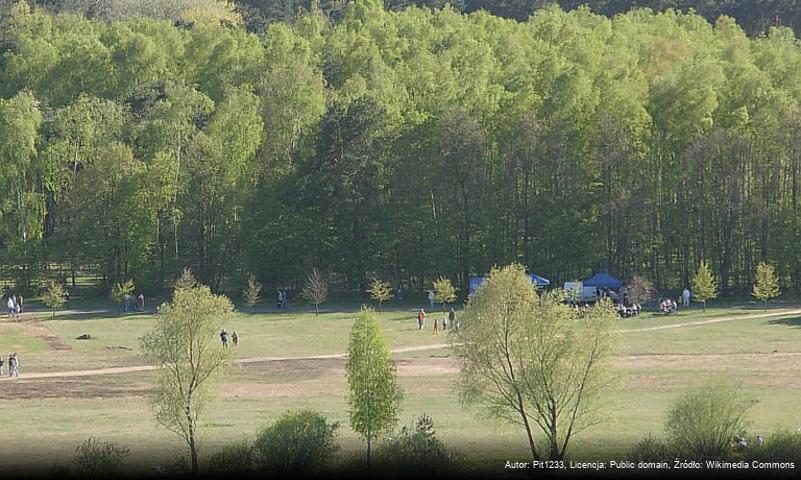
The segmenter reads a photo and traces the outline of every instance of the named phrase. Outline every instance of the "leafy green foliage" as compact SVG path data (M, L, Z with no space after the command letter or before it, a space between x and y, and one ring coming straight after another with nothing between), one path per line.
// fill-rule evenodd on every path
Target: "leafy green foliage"
M103 442L92 436L76 448L73 460L76 466L76 473L85 478L108 478L119 473L125 459L130 453L128 448L118 446L112 442Z
M437 438L432 419L424 414L419 417L413 427L404 426L398 434L386 440L380 447L378 451L381 467L396 472L406 472L410 471L431 473L440 472L450 472L457 464L457 455L447 450L442 441Z
M46 288L41 297L43 303L51 308L53 318L55 315L55 311L60 308L63 307L66 302L65 294L65 290L61 284L61 283L54 281L49 281Z
M745 395L741 387L734 387L722 385L712 385L688 391L681 395L667 413L665 427L673 450L683 456L700 460L726 458L730 453L730 446L736 434L743 434L748 424L746 417L748 409L755 403Z
M599 302L585 312L578 312L563 303L563 293L557 290L540 296L521 265L515 264L502 268L494 268L468 304L463 314L462 326L452 339L461 367L456 389L463 403L479 405L482 416L502 420L522 427L526 433L532 455L536 458L563 459L572 438L587 428L607 420L604 392L613 384L615 377L612 367L616 315L609 301ZM537 426L546 437L547 453L542 451L534 437Z
M193 474L198 472L198 463L196 437L200 418L213 393L212 386L215 379L221 372L233 350L221 347L217 335L234 308L226 296L212 294L208 286L198 284L189 270L185 270L175 287L172 300L159 306L157 321L153 329L141 339L142 350L148 358L159 366L155 389L150 399L156 422L168 430L182 437L189 447Z
M452 303L456 301L456 291L449 278L441 277L433 282L433 286L435 295L435 302L441 304L444 312L446 302L447 303Z
M767 308L767 301L772 298L778 297L781 293L774 266L763 262L757 265L752 294L755 298L765 302Z
M801 140L801 81L790 73L801 64L801 48L789 28L773 28L752 39L722 11L748 22L748 33L764 30L764 16L746 19L744 2L696 2L704 17L690 13L635 10L611 19L591 12L618 13L631 2L559 3L570 12L539 2L415 2L442 10L411 9L406 1L306 2L238 2L247 24L257 23L263 39L240 28L230 3L208 0L48 1L49 9L31 9L22 1L0 13L0 138L0 166L0 250L21 289L35 285L48 262L67 265L71 272L92 269L106 279L105 289L130 278L144 288L166 287L189 264L212 290L225 288L247 271L277 286L304 277L313 265L341 280L350 293L364 292L367 278L380 277L395 285L426 284L442 273L464 290L470 276L518 260L556 283L588 275L592 266L603 265L625 278L644 271L660 290L684 287L702 258L715 268L719 291L751 291L751 260L770 252L782 290L801 288L801 258L795 250L801 238L799 144ZM760 7L779 15L779 23L800 18L782 2ZM507 21L486 13L462 15L479 7L526 21ZM253 10L287 20L287 24L249 17Z
M697 301L702 302L705 310L706 302L707 300L716 298L718 294L717 284L716 283L713 275L706 262L702 261L699 265L698 269L690 281L693 293L693 298Z
M242 294L242 297L247 307L252 308L257 304L261 297L260 297L263 287L257 280L255 276L251 274L248 276L248 280L247 285Z
M368 292L371 298L379 302L379 311L381 311L382 304L392 299L393 295L391 285L387 282L375 278L371 283Z
M254 445L258 455L258 462L261 469L275 474L296 475L307 474L318 470L327 464L339 449L336 439L336 433L339 427L338 422L329 423L321 413L312 410L304 409L286 412L258 435Z
M390 353L378 319L371 309L363 309L357 316L353 327L347 351L348 355L347 368L349 417L351 428L367 441L367 464L369 470L371 458L371 448L373 439L392 430L397 423L401 400L403 395L395 375L395 367L390 357Z
M135 286L133 280L127 280L127 281L120 283L115 284L110 293L110 296L113 301L117 303L122 302L127 295L132 295L135 289Z
M255 459L254 448L249 442L241 441L239 442L224 445L221 449L213 453L209 459L208 466L208 471L213 474L247 474L253 470Z

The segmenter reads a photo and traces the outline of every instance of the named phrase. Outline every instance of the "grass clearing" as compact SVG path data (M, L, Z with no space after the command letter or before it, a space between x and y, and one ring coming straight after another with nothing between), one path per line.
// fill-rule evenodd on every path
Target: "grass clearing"
M138 338L152 326L153 315L117 315L64 313L51 320L42 314L38 323L69 346L70 350L54 350L41 338L26 336L19 326L0 322L0 348L16 347L21 356L22 378L18 381L0 380L0 410L24 410L26 414L9 416L4 422L6 438L21 451L34 453L38 468L47 469L54 463L67 463L77 445L90 436L112 439L131 448L130 464L151 471L155 464L168 464L187 453L179 438L155 425L145 399L152 377L150 372L56 379L25 380L25 373L146 364L139 352ZM763 318L740 318L730 321L622 334L615 364L624 380L608 397L614 406L615 422L594 428L577 437L572 454L586 460L608 458L624 454L647 433L661 434L666 408L683 389L722 377L745 384L747 392L760 402L751 410L752 432L766 434L779 424L793 430L801 426L801 373L797 367L801 358L801 314ZM232 367L220 385L218 399L209 407L201 435L201 455L205 458L226 442L254 438L259 428L290 408L310 407L321 410L331 420L340 421L341 462L361 452L362 442L348 429L344 358L251 363ZM467 464L489 466L528 452L525 439L517 428L503 424L488 424L477 418L475 409L461 406L451 389L458 369L447 347L394 354L405 395L400 425L410 425L422 412L432 416L439 438L465 454ZM236 314L226 329L237 330L241 338L239 357L301 357L344 353L354 312L313 313L293 311ZM382 321L391 349L447 344L448 334L432 335L431 314L424 331L417 331L414 308L384 311ZM729 316L765 313L760 309L744 307L686 311L671 317L645 315L620 321L621 330L697 322ZM0 469L11 472L26 460L0 448ZM91 333L97 340L74 340L81 333Z

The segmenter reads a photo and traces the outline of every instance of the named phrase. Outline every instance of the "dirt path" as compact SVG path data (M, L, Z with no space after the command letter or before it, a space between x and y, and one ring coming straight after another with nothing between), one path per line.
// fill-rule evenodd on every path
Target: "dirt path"
M19 379L36 379L80 377L153 371L157 367L150 365L119 367L83 370L35 373L26 373ZM636 329L619 330L619 333L630 333L690 327L738 320L793 315L801 314L801 309L769 313L732 316L694 322L690 322ZM238 359L234 362L241 364L289 361L320 360L346 358L346 353L296 357L257 357ZM434 350L449 347L447 343L402 348L390 350L392 354ZM658 355L640 355L636 356L623 356L630 360L641 357L654 358ZM676 357L699 357L699 355L672 355ZM13 380L8 377L0 377L0 381ZM801 355L801 353L787 353L782 355ZM722 355L702 355L712 357L717 357ZM772 355L770 354L748 354L752 355Z
M678 328L727 322L746 319L752 319L778 316L797 315L801 314L801 309L796 309L794 310L787 310L779 312L767 313L751 315L741 315L715 318L708 320L693 322L681 323L659 326L636 329L627 329L617 331L620 333L630 333L652 331Z

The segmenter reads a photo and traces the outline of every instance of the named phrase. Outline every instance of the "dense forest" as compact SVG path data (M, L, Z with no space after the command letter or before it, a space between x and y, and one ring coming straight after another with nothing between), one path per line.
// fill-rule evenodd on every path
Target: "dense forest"
M270 285L293 285L316 266L350 289L362 288L375 275L415 289L444 273L464 286L468 275L486 273L492 265L518 261L558 283L604 269L626 278L638 273L669 289L684 285L700 260L708 260L725 289L747 289L758 261L773 261L786 287L801 284L801 106L801 46L790 28L775 28L752 38L730 17L710 23L701 15L638 9L609 18L582 7L568 12L554 6L539 9L528 20L504 19L483 11L467 14L450 7L388 9L378 0L351 1L334 19L314 4L285 22L270 22L263 34L248 31L235 5L193 1L156 19L120 9L81 15L17 3L7 8L0 27L0 262L21 288L32 288L48 266L62 264L67 272L90 268L102 273L107 287L127 277L148 288L160 288L186 265L216 289L235 288L251 272Z
M449 5L457 11L468 13L484 10L496 16L525 21L536 11L550 5L558 5L564 10L573 10L585 5L595 13L610 16L626 12L634 8L649 8L655 11L673 9L686 13L693 10L713 23L722 15L732 16L748 34L753 36L766 32L772 26L787 26L794 29L796 33L801 33L801 6L797 0L548 0L383 0L384 7L390 10L400 10L410 6L440 8ZM215 0L36 0L32 2L55 11L70 11L105 20L129 18L132 14L140 14L158 18L179 18L182 11L198 7L220 9L220 4ZM348 0L233 0L229 5L240 14L248 31L262 33L271 22L291 22L302 12L312 10L312 3L329 18L338 21L344 16ZM0 0L0 4L12 2L10 0Z

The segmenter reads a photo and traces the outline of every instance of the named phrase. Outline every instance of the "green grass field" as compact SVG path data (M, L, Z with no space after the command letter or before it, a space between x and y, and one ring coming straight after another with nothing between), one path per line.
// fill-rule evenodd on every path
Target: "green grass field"
M14 451L35 455L37 466L44 470L69 462L75 447L90 435L127 445L131 449L130 466L153 470L154 463L169 464L186 453L181 440L154 424L146 400L152 372L25 380L25 374L144 365L137 340L153 325L153 315L98 312L99 305L75 305L81 311L61 312L52 320L48 311L35 312L39 321L10 322L0 319L0 353L19 352L22 376L19 381L0 380L0 411L5 412L1 430L5 441L18 446ZM667 317L645 313L637 318L619 320L620 340L615 365L622 378L619 386L609 393L615 419L576 438L572 455L585 459L609 458L624 454L637 441L649 433L661 434L666 408L684 388L723 378L740 381L759 403L750 411L751 432L766 434L779 425L795 430L801 426L801 373L798 368L801 351L801 315L789 313L754 319L749 316L791 311L792 306L784 305L781 310L764 311L754 306L692 309ZM312 407L341 422L340 437L344 460L361 450L363 444L348 428L344 358L250 363L233 366L219 386L219 395L204 418L200 449L205 457L226 441L254 438L260 428L289 408ZM395 354L400 382L406 391L400 425L411 424L420 413L432 415L439 438L465 455L467 464L500 469L507 459L526 459L528 447L523 433L510 425L480 422L475 409L461 406L452 390L457 368L447 347ZM237 313L226 328L240 333L239 357L301 357L344 353L354 312L315 314L290 310L286 312ZM411 308L386 311L381 316L391 349L448 343L448 335L432 335L430 321L423 332L416 330L415 310ZM0 447L0 470L11 473L29 458ZM90 333L95 340L75 340L82 333ZM685 325L722 319L727 321Z

